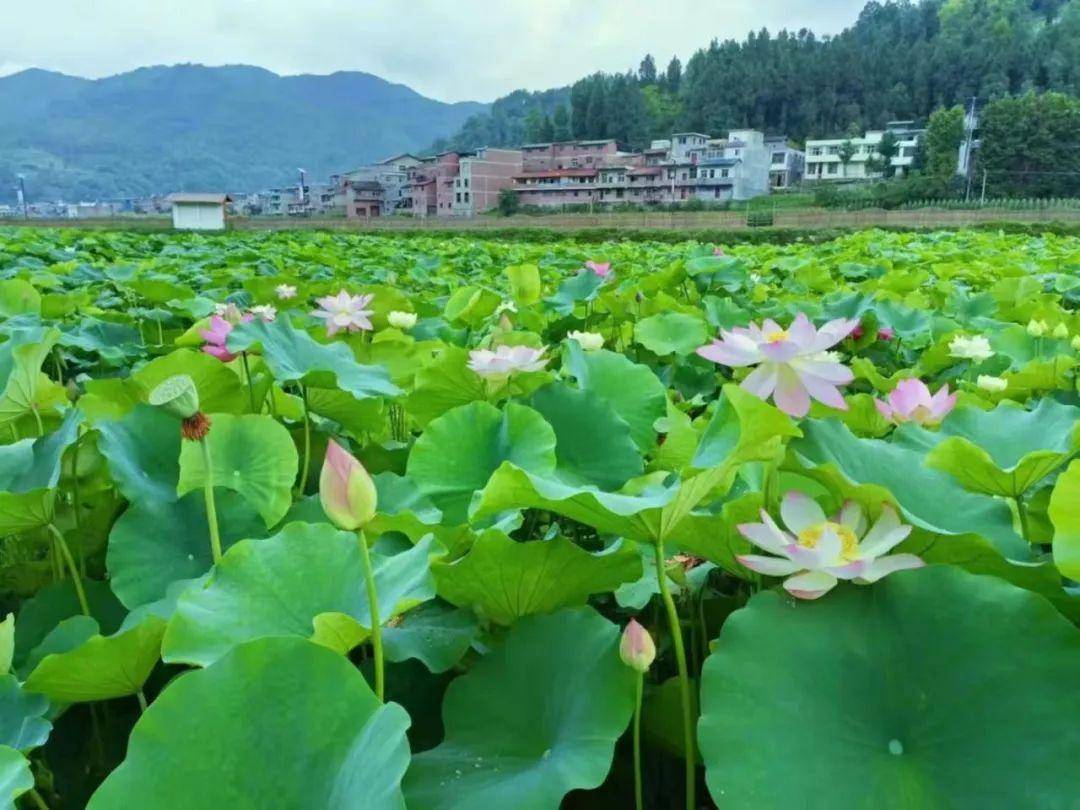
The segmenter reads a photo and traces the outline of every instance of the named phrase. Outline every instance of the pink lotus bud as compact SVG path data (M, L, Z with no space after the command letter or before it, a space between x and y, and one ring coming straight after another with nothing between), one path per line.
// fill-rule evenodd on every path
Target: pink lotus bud
M850 337L855 340L859 339L864 335L864 330L861 324L854 327L850 333Z
M715 247L713 251L713 255L720 257L725 256L724 250L720 247Z
M878 339L885 341L893 340L895 334L894 330L890 327L881 327L877 333Z
M324 512L335 525L344 530L355 530L367 524L375 514L377 503L377 493L373 480L359 461L334 441L330 439L320 477L320 499Z
M620 657L624 664L641 673L645 673L655 659L656 653L655 645L648 631L639 623L632 618L625 628L621 638L620 647Z

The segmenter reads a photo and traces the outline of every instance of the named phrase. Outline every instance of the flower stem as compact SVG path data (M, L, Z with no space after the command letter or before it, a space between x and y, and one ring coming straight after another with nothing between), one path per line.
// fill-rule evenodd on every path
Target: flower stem
M140 713L145 712L148 708L148 704L145 695L141 689L136 692L136 695L140 709Z
M247 351L241 352L242 364L249 394L250 405L252 413L259 413L261 409L257 408L255 398L252 379L249 364Z
M39 810L51 810L38 791L32 787L27 794L38 809Z
M642 672L636 672L636 691L633 721L633 755L634 777L635 805L636 810L643 810L643 794L642 785L641 762L640 723L641 714L644 676Z
M1013 497L1016 505L1021 531L1021 535L1025 542L1030 542L1030 538L1028 517L1026 509L1024 505L1022 495L1018 495Z
M63 535L54 524L50 523L46 526L53 535L60 554L70 573L80 607L84 615L91 615L87 599L78 568Z
M44 436L45 432L43 422L39 411L36 406L31 406L31 410L35 418L39 437Z
M300 387L303 405L304 431L304 438L303 459L300 478L298 485L299 489L298 496L302 497L306 491L310 464L311 436L311 430L310 417L308 408L307 391L306 387L302 385Z
M662 600L665 606L677 663L682 705L685 760L686 804L687 810L695 810L695 784L696 780L695 765L694 734L692 715L690 684L686 656L678 613L667 582L663 541L657 539L655 546L657 576Z
M213 471L211 453L207 439L204 437L198 440L202 451L204 466L204 491L205 503L212 555L212 559L215 564L221 560L222 550L219 532L215 498Z
M375 692L380 701L384 701L384 664L381 631L376 585L366 538L362 530L358 534L364 570L364 574L371 618L372 645L374 654L375 686Z

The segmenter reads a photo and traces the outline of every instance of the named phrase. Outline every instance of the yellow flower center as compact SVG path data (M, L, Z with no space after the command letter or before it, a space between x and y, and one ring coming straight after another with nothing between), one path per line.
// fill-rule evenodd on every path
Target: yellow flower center
M785 330L775 330L777 331L766 332L765 337L766 341L770 343L783 342L787 341L789 338L789 333Z
M859 557L858 539L852 529L845 525L828 521L804 529L798 533L798 543L804 547L812 549L816 548L826 530L830 530L840 538L841 545L840 557L846 561L853 561Z

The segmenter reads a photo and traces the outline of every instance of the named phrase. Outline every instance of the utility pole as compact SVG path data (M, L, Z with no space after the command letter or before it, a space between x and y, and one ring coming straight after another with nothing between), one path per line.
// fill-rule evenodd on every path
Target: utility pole
M305 189L306 183L305 179L306 173L302 167L298 169L300 180L298 195L298 201L300 204L300 211L302 214L306 206L306 196Z
M987 171L985 168L982 175L982 184L981 193L980 206L984 206L986 197Z
M17 190L19 201L23 210L24 221L29 219L28 210L28 202L25 189L25 177L22 173L17 175L19 183Z
M970 100L970 105L968 114L965 118L965 169L966 181L965 202L970 201L972 181L972 170L973 166L972 155L972 146L974 129L975 113L977 97L972 96Z

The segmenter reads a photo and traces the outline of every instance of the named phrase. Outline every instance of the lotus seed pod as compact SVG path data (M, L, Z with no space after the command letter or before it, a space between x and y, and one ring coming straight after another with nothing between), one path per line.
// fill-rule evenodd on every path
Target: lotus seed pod
M192 378L188 374L169 377L154 388L150 393L148 398L149 404L161 408L180 419L189 419L199 412L199 401L198 392Z

